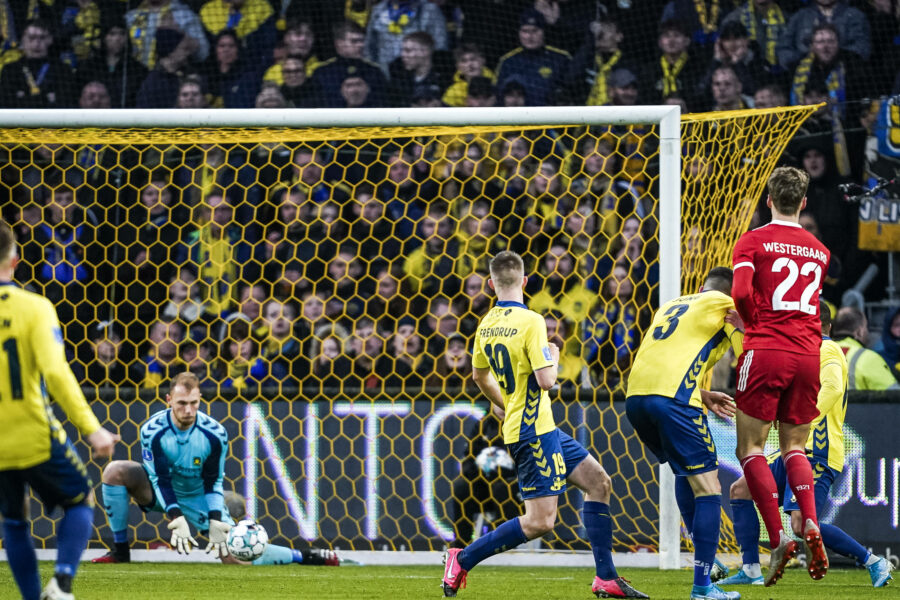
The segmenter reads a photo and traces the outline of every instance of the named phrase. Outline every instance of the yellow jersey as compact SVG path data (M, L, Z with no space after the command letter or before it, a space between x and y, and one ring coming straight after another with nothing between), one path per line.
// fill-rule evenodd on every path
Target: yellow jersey
M827 461L829 467L840 472L844 464L844 451L843 428L847 407L848 381L848 364L841 348L837 343L826 337L823 341L820 351L820 381L821 385L817 400L817 407L820 413L810 425L810 432L806 447L809 454Z
M48 394L63 407L69 419L84 436L100 429L100 424L90 409L65 357L62 334L54 307L46 298L24 290L11 283L2 283L0 287L0 470L23 469L33 466L50 459L51 437L63 444L66 440L66 434L50 409Z
M473 356L473 367L481 369L490 369L498 383L504 401L505 417L502 430L504 442L508 444L532 439L556 428L550 406L549 394L538 386L534 371L553 366L544 318L521 303L509 301L499 301L481 321L476 332Z
M734 347L735 355L739 356L742 350L743 333L723 321L727 312L735 307L732 298L718 291L710 290L701 293L679 297L663 304L655 314L649 330L640 345L629 375L626 396L655 395L674 399L696 407L702 407L699 384L713 365L726 353L729 346Z

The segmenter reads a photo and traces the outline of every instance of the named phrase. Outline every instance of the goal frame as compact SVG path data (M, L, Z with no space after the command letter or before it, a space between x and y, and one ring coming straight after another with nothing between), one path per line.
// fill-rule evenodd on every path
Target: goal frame
M514 107L346 109L79 109L0 109L0 128L249 128L272 127L292 128L425 127L519 126L525 128L543 127L653 124L658 126L660 144L659 189L660 248L659 253L659 304L681 295L681 144L680 107L667 105L652 106L593 107ZM680 516L674 494L674 475L668 465L659 465L659 568L664 569L680 569Z

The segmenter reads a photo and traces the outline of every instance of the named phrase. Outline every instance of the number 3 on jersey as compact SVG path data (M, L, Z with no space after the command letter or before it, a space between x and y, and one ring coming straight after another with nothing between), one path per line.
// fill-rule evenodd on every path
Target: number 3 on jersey
M491 369L501 388L508 394L512 394L515 390L515 376L512 365L509 352L505 345L501 344L492 345L488 344L485 347L485 353L488 359Z
M679 319L688 309L690 305L684 304L677 304L670 307L664 314L668 318L665 325L665 330L662 325L655 328L653 332L653 338L657 340L663 340L667 338L674 332L678 325Z
M818 298L814 298L815 304L811 303L820 283L822 276L822 268L820 264L811 261L804 263L801 268L792 258L780 257L772 265L772 273L778 273L787 269L787 276L775 289L772 299L772 308L776 311L790 311L797 310L812 315L816 314L818 307ZM812 275L813 279L804 289L799 300L788 301L783 298L794 286L798 279L798 275L805 277Z

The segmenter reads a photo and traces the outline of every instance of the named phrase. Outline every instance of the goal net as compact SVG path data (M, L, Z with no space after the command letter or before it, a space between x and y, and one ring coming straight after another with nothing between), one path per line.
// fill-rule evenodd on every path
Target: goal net
M246 506L230 506L260 521L275 541L356 549L436 549L471 537L518 512L515 479L484 400L472 387L468 350L475 325L492 301L485 282L489 257L501 249L516 249L527 261L529 306L547 316L550 337L562 348L560 387L551 393L557 423L596 454L613 478L614 547L620 551L657 550L660 528L658 471L625 418L622 394L632 358L658 302L697 288L710 267L729 264L731 247L747 227L768 175L811 107L679 116L673 107L636 107L623 110L592 107L507 110L264 111L0 111L0 178L5 196L2 215L14 226L21 246L17 282L51 299L58 309L70 362L102 424L123 435L115 458L141 460L138 427L161 408L170 376L188 368L200 377L206 410L230 432L225 485L246 498ZM561 501L559 527L539 543L544 549L588 549L579 518L580 494L568 491ZM130 535L137 549L166 538L160 521L133 508ZM56 522L34 505L35 533L44 547L52 543ZM713 429L722 460L733 441L724 424ZM93 546L112 537L100 510ZM98 484L102 464L90 462L88 470ZM722 544L735 547L729 532Z

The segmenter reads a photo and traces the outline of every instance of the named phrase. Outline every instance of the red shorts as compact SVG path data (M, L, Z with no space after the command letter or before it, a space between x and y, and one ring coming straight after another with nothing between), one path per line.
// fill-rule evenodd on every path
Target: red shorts
M816 404L820 385L820 356L799 354L784 351L767 349L745 350L739 359L737 369L737 389L735 398L738 409L750 416L765 421L778 421L791 424L806 424L814 420L819 414Z

